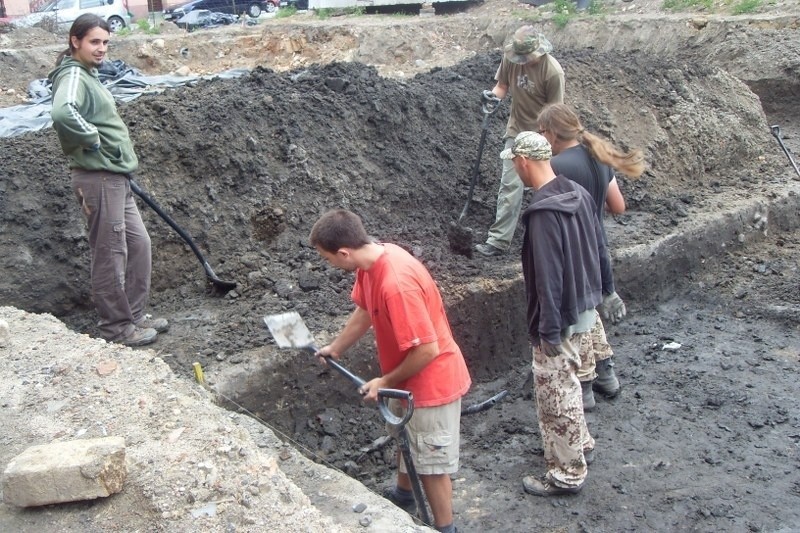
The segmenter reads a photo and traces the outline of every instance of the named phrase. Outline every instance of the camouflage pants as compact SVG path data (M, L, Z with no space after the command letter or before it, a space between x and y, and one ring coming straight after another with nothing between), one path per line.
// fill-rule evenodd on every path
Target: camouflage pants
M613 356L613 351L607 340L606 334L599 313L595 311L596 318L595 323L590 333L581 340L580 351L580 367L577 373L580 382L591 381L596 378L595 368L596 362L608 359Z
M534 393L536 400L537 413L547 469L547 478L560 486L580 486L587 476L587 467L582 450L594 449L595 441L589 433L584 416L581 389L576 373L580 365L579 350L583 337L588 337L590 333L578 333L561 342L562 354L555 357L548 357L536 346L533 350Z

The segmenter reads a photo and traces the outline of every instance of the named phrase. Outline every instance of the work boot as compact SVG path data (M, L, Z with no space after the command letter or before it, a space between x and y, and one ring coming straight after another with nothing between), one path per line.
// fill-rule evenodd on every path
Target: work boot
M596 362L596 369L597 377L594 381L592 386L593 390L611 398L615 397L619 393L620 385L614 371L614 364L611 358Z
M136 322L133 323L137 328L144 329L151 328L156 330L156 332L161 333L168 331L169 325L167 319L163 318L152 318L151 315L144 315Z
M397 506L413 516L415 515L417 508L416 502L412 492L403 490L396 486L384 488L382 492L383 497L387 499Z
M144 329L135 327L134 331L127 336L117 340L114 342L131 347L137 347L150 344L156 341L158 333L154 328L147 328Z
M593 392L593 381L582 381L581 384L583 404L583 408L584 412L592 411L595 407L596 404Z
M564 487L556 485L546 478L542 480L540 480L532 476L527 476L523 478L523 487L526 492L533 495L542 496L554 496L578 494L581 490L582 486L568 487Z
M475 250L485 257L491 257L503 255L506 251L487 243L483 243L475 245Z

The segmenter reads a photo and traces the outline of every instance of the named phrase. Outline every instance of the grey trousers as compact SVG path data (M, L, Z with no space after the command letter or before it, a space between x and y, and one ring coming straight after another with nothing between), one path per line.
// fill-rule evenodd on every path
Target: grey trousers
M71 174L73 190L88 224L88 236L91 253L91 286L94 302L100 319L99 326L101 335L106 339L113 341L130 335L134 329L133 323L141 318L149 296L151 273L151 241L134 200L128 180L124 175L103 171L90 171L72 168Z
M487 243L501 250L508 250L511 244L520 214L525 188L523 183L517 174L511 160L502 160L502 174L497 199L496 216L495 221L488 231ZM508 137L505 141L504 149L513 147L514 138Z

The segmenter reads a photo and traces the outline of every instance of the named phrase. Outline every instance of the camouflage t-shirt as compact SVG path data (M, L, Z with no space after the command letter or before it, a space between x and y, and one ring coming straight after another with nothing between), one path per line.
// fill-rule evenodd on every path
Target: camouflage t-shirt
M549 54L545 54L536 62L531 62L522 65L513 63L503 58L495 77L498 83L508 86L508 90L512 100L509 118L505 135L509 137L514 137L522 131L538 131L537 122L539 112L547 103L563 103L565 83L564 73L560 63Z

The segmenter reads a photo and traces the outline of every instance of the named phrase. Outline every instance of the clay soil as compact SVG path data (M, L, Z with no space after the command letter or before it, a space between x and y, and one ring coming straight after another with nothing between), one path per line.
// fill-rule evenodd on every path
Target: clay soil
M348 298L353 277L327 266L306 242L311 225L327 208L344 207L357 211L376 238L404 246L425 263L441 286L455 335L466 355L475 384L464 403L471 404L506 389L510 395L491 410L462 419L462 468L454 478L456 522L460 531L793 531L800 522L800 412L798 398L800 295L797 178L768 128L780 123L788 148L800 153L797 4L778 4L773 11L733 19L720 12L665 13L656 3L612 3L605 17L585 18L558 30L549 11L497 0L457 14L432 18L340 17L322 21L306 14L257 26L119 37L111 54L150 74L166 74L184 66L198 75L241 66L254 70L237 80L207 80L188 87L143 96L120 107L141 159L138 182L189 232L220 278L238 283L231 292L213 291L191 249L148 207L140 205L154 245L152 313L171 319L171 329L153 347L179 379L191 380L193 362L201 363L221 405L254 416L313 460L346 472L375 492L392 481L393 445L379 446L383 422L373 407L362 405L349 383L301 353L277 349L264 325L263 315L298 311L321 345L335 335L353 307ZM544 471L532 394L519 269L519 230L509 255L486 260L452 250L447 232L464 205L481 129L480 92L491 85L506 33L526 21L538 24L552 37L567 77L567 100L578 109L587 128L626 148L643 148L649 168L640 181L619 177L629 212L607 221L614 250L646 246L668 236L697 232L748 202L765 206L732 239L711 243L706 251L671 250L682 262L652 258L653 277L644 278L617 257L618 290L630 307L627 320L609 330L623 390L613 402L600 398L587 420L599 446L586 487L578 497L541 500L522 492L521 476ZM68 171L52 129L0 141L0 265L0 302L29 311L54 314L76 332L97 335L88 282L89 257L83 221L70 193ZM4 104L19 103L20 79L43 77L61 41L31 29L27 39L13 31L4 45L15 52L0 57ZM493 219L501 140L507 109L492 119L474 198L463 225L479 243ZM666 45L656 54L634 39L610 45L609 29L622 26L666 42L665 28L712 28L716 33ZM373 345L366 338L342 362L363 378L375 375ZM768 34L769 46L746 46L747 65L718 51L737 48L727 34L753 44ZM18 434L3 441L9 455L35 443ZM152 528L154 518L125 514L143 529ZM770 202L784 197L781 217L768 216ZM597 46L575 45L596 32ZM258 530L239 522L233 530Z

